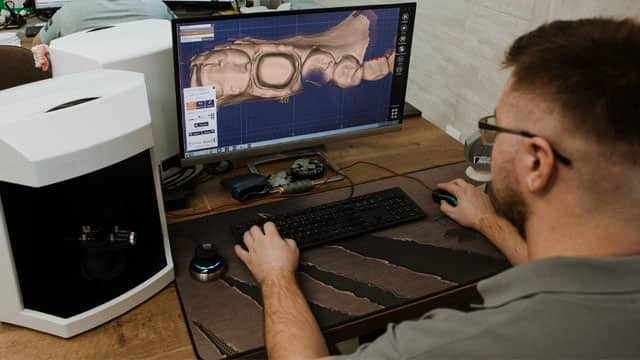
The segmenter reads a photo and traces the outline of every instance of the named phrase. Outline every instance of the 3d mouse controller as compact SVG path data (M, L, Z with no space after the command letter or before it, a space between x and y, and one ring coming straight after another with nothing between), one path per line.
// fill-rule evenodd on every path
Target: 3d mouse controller
M190 273L197 281L208 282L220 278L226 268L224 260L217 252L212 243L201 243L195 250L194 256L190 263Z

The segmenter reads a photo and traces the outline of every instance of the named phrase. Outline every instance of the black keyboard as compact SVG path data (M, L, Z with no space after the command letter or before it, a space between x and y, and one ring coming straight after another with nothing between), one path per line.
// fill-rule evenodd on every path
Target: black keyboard
M235 241L244 247L243 234L254 225L261 225L268 221L274 222L283 238L289 238L295 240L300 249L333 242L387 228L426 217L426 215L404 191L396 187L389 189L371 193L325 204L263 218L247 223L231 226L232 231Z

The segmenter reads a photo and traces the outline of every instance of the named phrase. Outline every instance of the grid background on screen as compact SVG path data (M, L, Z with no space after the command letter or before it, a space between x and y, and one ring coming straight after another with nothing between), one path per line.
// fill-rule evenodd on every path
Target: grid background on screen
M362 81L358 86L346 89L342 89L332 84L319 86L303 80L303 88L301 92L289 97L287 104L277 100L253 100L238 104L226 106L218 110L218 147L230 146L284 138L383 122L388 120L392 81L390 73L385 78L375 81ZM338 24L351 15L352 11L333 12L223 20L182 23L177 26L212 23L214 27L214 39L209 41L178 44L179 70L181 90L189 86L189 74L191 58L216 46L246 37L268 40L278 40L300 35L310 35L325 31ZM399 9L374 9L377 19L370 28L370 42L365 54L365 61L377 57L383 56L395 48Z

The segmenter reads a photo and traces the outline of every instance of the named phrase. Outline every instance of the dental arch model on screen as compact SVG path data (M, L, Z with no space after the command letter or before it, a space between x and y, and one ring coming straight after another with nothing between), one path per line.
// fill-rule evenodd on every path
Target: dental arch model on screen
M301 35L278 40L265 40L247 37L216 46L193 57L190 66L190 86L195 87L213 85L216 89L216 99L218 109L224 106L260 99L284 99L303 91L303 83L310 83L316 86L321 86L331 83L342 89L358 86L362 80L371 81L379 80L393 72L395 53L394 48L390 48L384 55L365 60L364 57L371 40L370 34L377 21L377 15L372 11L359 11L352 13L337 25L321 33L310 35Z

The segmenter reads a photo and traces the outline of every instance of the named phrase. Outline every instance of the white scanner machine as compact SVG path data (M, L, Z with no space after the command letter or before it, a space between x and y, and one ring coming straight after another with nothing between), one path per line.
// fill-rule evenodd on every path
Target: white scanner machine
M172 45L171 24L170 20L148 19L106 26L82 31L53 40L49 48L53 77L99 69L111 69L133 71L144 74L149 102L155 147L155 157L158 164L179 153L178 136L178 117L176 107L175 84Z
M150 115L144 78L142 74L124 71L99 70L63 76L0 91L0 102L4 104L0 121L0 263L0 321L24 326L62 337L70 337L109 321L144 301L165 287L174 277L158 171L153 160L153 141Z

